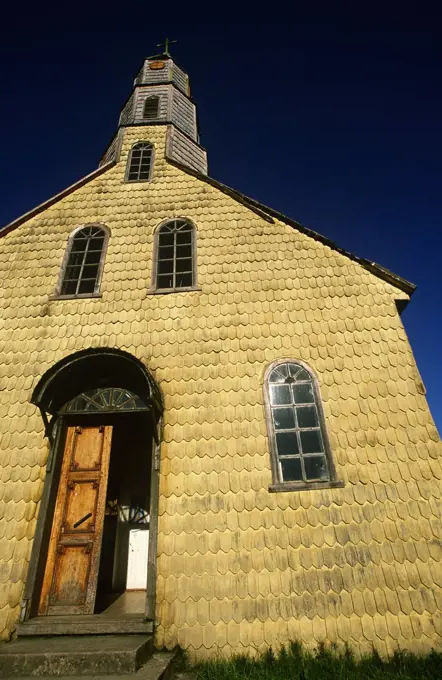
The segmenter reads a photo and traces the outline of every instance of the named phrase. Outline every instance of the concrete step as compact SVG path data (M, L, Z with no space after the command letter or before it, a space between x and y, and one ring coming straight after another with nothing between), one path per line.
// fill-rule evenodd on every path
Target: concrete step
M111 680L170 680L175 677L181 680L197 680L196 675L192 674L179 675L175 676L173 672L176 655L174 652L155 652L152 656L139 670L134 673L119 675L69 676L63 676L64 680L93 680ZM38 676L40 680L52 680L54 676ZM29 676L17 676L14 680L30 680Z
M37 676L41 677L62 676L94 676L125 675L136 672L151 656L153 648L152 636L133 634L135 635L95 635L21 638L12 642L4 643L0 646L0 678Z
M33 636L76 635L143 634L153 633L153 622L144 620L141 615L126 615L113 618L108 615L104 616L96 615L77 615L75 616L48 616L32 618L22 624L17 624L17 633L19 638Z

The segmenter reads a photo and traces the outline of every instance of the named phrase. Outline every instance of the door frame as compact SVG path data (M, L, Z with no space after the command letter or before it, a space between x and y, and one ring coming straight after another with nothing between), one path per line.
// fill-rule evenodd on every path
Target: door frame
M23 623L29 619L38 616L38 609L48 550L65 446L68 421L73 419L60 415L55 418L51 436L49 440L48 455L46 466L46 473L33 542L29 566L22 599L20 605L19 623ZM162 436L162 418L157 423L158 440L152 435L152 448L150 498L150 511L147 585L144 618L150 621L155 620L157 560L159 484L160 460L160 451Z

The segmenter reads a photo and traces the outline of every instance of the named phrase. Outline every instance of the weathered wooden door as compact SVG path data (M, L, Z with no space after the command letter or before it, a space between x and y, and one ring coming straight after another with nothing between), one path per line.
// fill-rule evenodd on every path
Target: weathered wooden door
M39 608L39 615L72 614L92 614L94 609L101 548L112 433L112 426L76 427L68 428L46 564Z

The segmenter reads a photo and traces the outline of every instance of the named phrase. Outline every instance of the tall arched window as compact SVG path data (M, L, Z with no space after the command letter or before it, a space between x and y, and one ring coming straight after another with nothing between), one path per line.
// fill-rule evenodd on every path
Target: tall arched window
M143 119L157 119L159 116L159 101L160 101L158 96L151 96L146 98L144 105L143 112Z
M150 181L153 164L154 146L148 142L141 142L134 145L131 150L128 161L126 181Z
M284 485L288 484L300 486L313 483L329 483L336 478L330 450L319 391L315 377L307 365L297 361L285 360L272 365L267 374L265 388L266 396L268 429L272 459L273 478L276 485Z
M154 287L158 290L163 290L191 288L196 285L195 240L195 230L193 225L185 219L176 219L168 222L160 227L156 235L156 266Z
M73 233L69 239L62 271L58 294L62 296L76 296L93 294L98 292L104 260L105 250L107 243L108 233L103 227L91 225L81 228Z

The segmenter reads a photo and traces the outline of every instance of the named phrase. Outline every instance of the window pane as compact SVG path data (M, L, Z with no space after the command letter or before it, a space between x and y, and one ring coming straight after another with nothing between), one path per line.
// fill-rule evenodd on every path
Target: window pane
M72 244L72 248L71 252L82 252L86 249L87 239L84 239L75 237L73 242Z
M78 280L81 271L81 267L79 266L68 266L65 271L64 278L67 280Z
M296 427L295 419L294 414L294 409L290 407L288 408L274 408L272 409L275 428L276 430L285 429L291 429Z
M299 372L301 368L298 364L294 364L290 363L288 366L289 375L294 378L296 377Z
M311 384L294 384L293 387L294 400L296 404L305 403L314 403L313 388Z
M281 365L280 365L273 370L270 376L269 381L272 383L284 383L286 378L287 378L287 367L285 364Z
M84 251L79 251L75 252L71 252L69 256L68 264L69 268L70 266L81 265L83 262L84 255Z
M296 374L296 380L299 381L311 381L311 377L308 373L308 372L303 369L300 369Z
M173 260L160 260L158 263L158 274L166 274L173 273Z
M161 232L159 238L159 246L173 246L174 244L174 234L169 232Z
M85 264L97 264L100 262L102 251L100 250L96 250L94 251L88 250L85 260Z
M191 245L186 245L182 246L178 246L176 250L176 256L177 258L192 257L192 250Z
M141 170L139 174L139 179L141 179L145 180L149 179L149 170Z
M173 276L171 275L167 275L165 276L158 276L157 279L157 284L158 288L172 288L173 286Z
M176 261L176 271L179 272L185 272L192 271L192 259L182 259Z
M173 246L160 246L159 253L159 258L160 260L165 259L173 259L174 255L174 250Z
M291 404L291 396L290 389L289 385L270 385L270 404Z
M281 464L282 474L283 481L302 481L302 474L301 463L299 458L289 459L281 460Z
M192 240L192 231L188 230L190 231L180 231L176 233L176 241L177 245L188 244L190 244Z
M79 286L78 294L94 293L95 284L95 280L85 280L87 281L82 280Z
M76 291L77 281L64 281L62 286L61 293L63 295L72 295L76 294Z
M314 479L325 480L329 479L327 463L325 456L314 456L312 457L304 457L304 464L306 476L308 480Z
M83 279L92 279L96 280L98 272L98 266L99 265L96 264L92 265L84 265L81 277Z
M303 406L296 409L298 424L298 428L303 428L318 427L319 423L315 406Z
M277 433L276 436L277 451L279 456L290 455L295 455L299 453L298 445L297 436L295 432L288 432L286 433Z
M176 286L177 288L184 287L191 287L193 284L193 277L192 273L187 273L183 274L177 274L176 277Z
M321 435L319 430L301 430L300 433L302 451L304 454L311 453L318 453L323 452L323 448Z

